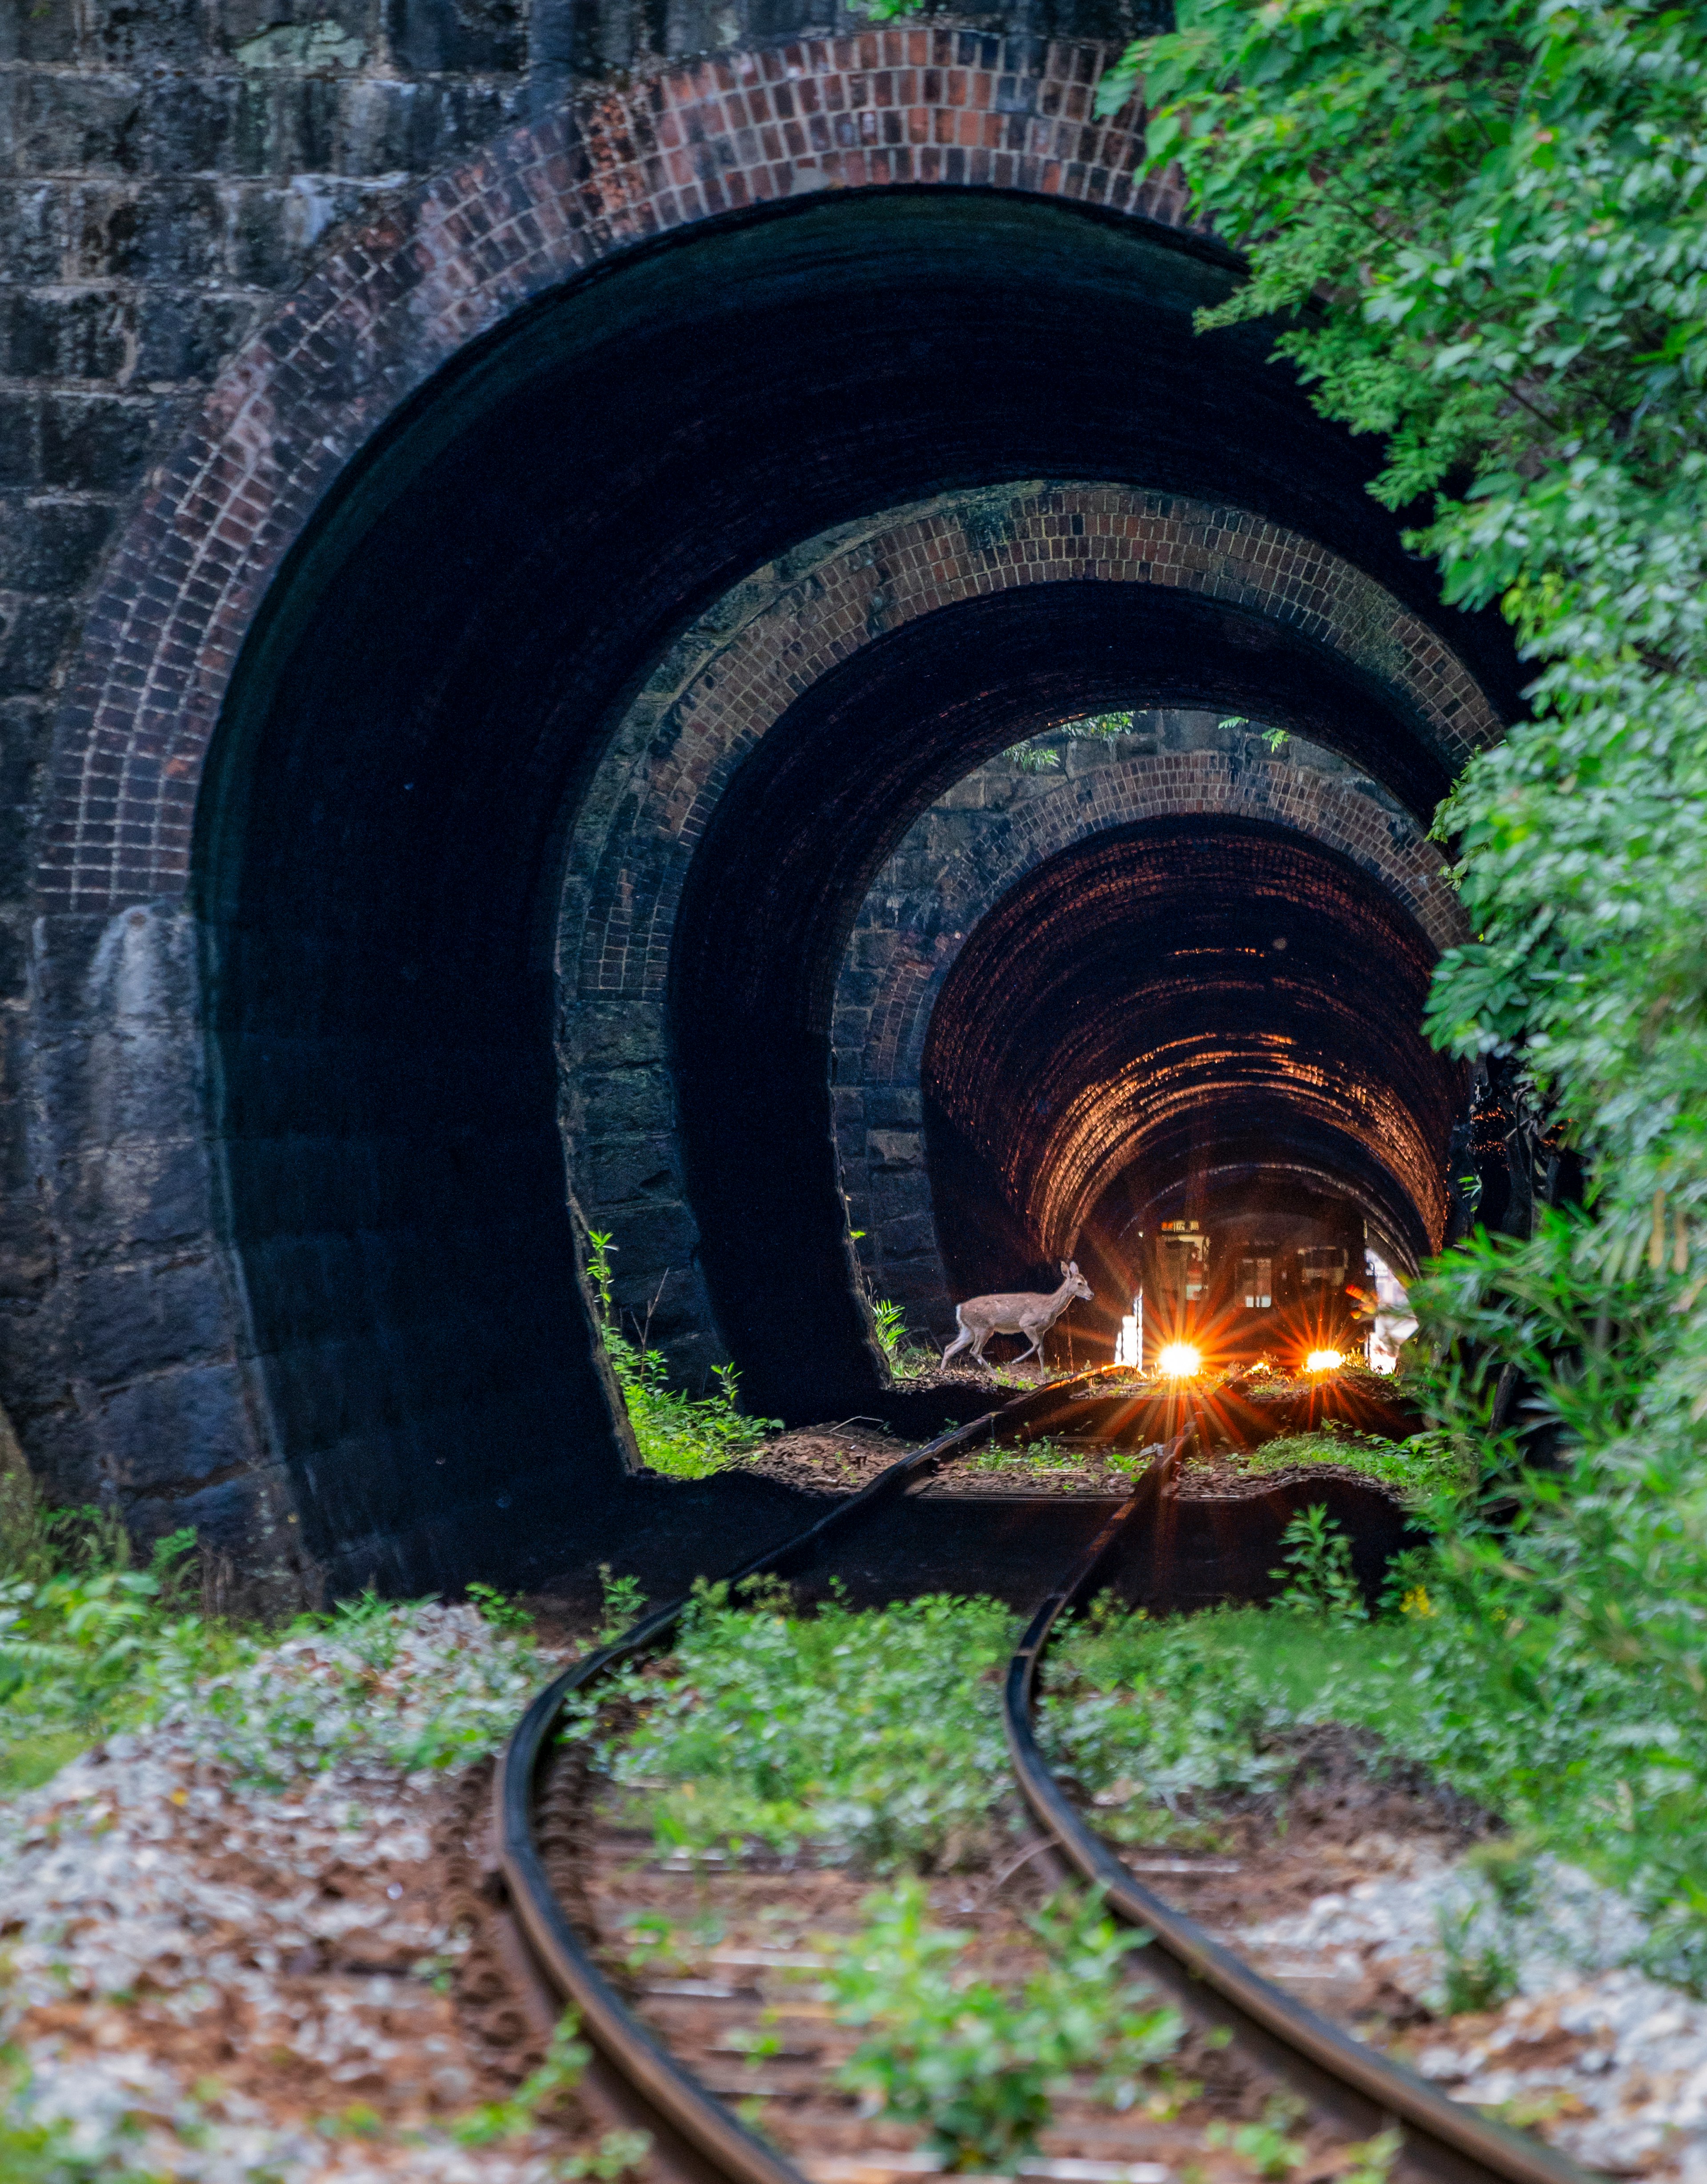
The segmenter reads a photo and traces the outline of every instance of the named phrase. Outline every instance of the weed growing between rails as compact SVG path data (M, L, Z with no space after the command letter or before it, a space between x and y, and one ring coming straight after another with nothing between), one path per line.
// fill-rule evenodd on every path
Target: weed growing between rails
M614 1302L611 1255L617 1249L608 1232L591 1232L589 1268L598 1295L602 1340L623 1396L639 1451L648 1468L670 1476L699 1479L725 1468L781 1426L782 1421L748 1417L738 1408L738 1374L732 1365L715 1368L719 1393L696 1400L668 1387L663 1355L646 1348L644 1330L637 1344L623 1333Z
M1475 1468L1468 1442L1434 1429L1400 1441L1359 1432L1330 1420L1319 1431L1282 1436L1227 1459L1242 1473L1261 1476L1301 1468L1328 1467L1358 1473L1393 1490L1408 1506L1425 1509L1436 1502L1442 1493L1464 1485Z
M880 2115L928 2127L926 2145L949 2170L1012 2175L1050 2120L1053 2101L1076 2073L1097 2069L1098 2095L1115 2109L1132 2107L1151 2067L1175 2053L1183 2028L1178 2013L1141 1997L1128 1983L1126 1961L1143 1937L1113 1925L1093 1900L1076 1897L1049 1903L1027 1922L1044 1950L1044 1962L1016 1993L963 1967L966 1934L931 1925L924 1886L915 1878L866 1903L867 1927L837 1953L830 1986L840 2021L865 2029L867 2036L841 2071L842 2083L876 2100Z
M635 1820L652 1827L661 1846L702 1850L752 1843L884 1871L903 1865L932 1869L979 1858L1019 1824L1009 1790L996 1680L1013 1641L1014 1617L997 1602L928 1597L880 1611L854 1613L833 1602L809 1618L789 1614L783 1589L756 1589L745 1605L732 1604L724 1586L698 1586L670 1658L648 1669L625 1671L617 1689L639 1708L639 1721L619 1743L602 1739L602 1755Z

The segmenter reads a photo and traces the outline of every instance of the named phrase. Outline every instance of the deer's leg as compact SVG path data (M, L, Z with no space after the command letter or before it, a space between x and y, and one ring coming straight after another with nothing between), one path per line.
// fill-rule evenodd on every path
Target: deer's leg
M983 1350L993 1329L987 1326L977 1332L972 1344L972 1357L974 1361L981 1365L984 1364Z
M1031 1343L1029 1349L1019 1354L1011 1362L1015 1368L1033 1355L1041 1355L1041 1343L1043 1334L1048 1331L1047 1327L1033 1332ZM1023 1328L1021 1333L1032 1331Z
M973 1342L973 1334L962 1325L959 1327L957 1336L944 1351L941 1362L943 1366L954 1357Z

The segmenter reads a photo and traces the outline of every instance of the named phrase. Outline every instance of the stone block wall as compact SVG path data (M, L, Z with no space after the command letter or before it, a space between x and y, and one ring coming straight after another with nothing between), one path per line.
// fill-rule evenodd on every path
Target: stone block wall
M30 887L56 704L107 549L228 358L346 226L520 117L527 99L530 21L512 0L17 0L0 12L0 1073L8 1096L0 1116L0 1389L52 1493L69 1500L116 1492L149 1530L170 1527L175 1497L189 1496L205 1520L207 1486L240 1463L241 1417L229 1285L205 1235L206 1156L200 1115L186 1112L169 1132L151 1100L158 1028L194 1011L194 939L140 911L82 978L31 989ZM52 1055L75 1056L92 990L116 981L125 989L109 1050L65 1078L104 1087L79 1115L30 1113L22 1089L31 1051L53 1085ZM92 1462L90 1424L97 1415L126 1447L151 1449L144 1475L109 1477ZM67 1284L80 1291L78 1342L62 1334Z
M95 595L112 581L116 543L142 509L169 509L168 465L224 370L286 298L396 209L404 239L420 185L459 166L478 189L486 152L521 122L556 126L570 143L607 95L661 62L859 27L865 17L837 0L13 0L0 14L0 1396L15 1414L29 1457L57 1499L118 1499L151 1532L187 1520L253 1534L257 1455L270 1441L243 1372L243 1273L224 1251L200 1033L208 974L194 915L181 902L136 902L117 916L44 920L31 883L59 839L46 816L54 735ZM1141 0L1012 0L955 20L994 31L1123 39L1156 23ZM286 1539L289 1495L268 1490L264 1527ZM301 432L271 449L275 463L301 465ZM348 393L334 372L317 370L330 410ZM119 802L108 818L123 858L127 821Z

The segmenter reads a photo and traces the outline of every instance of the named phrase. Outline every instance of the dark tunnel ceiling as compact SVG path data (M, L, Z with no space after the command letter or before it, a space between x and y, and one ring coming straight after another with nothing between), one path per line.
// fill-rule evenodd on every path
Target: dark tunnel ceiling
M825 529L937 492L1026 477L1098 477L1234 502L1303 532L1370 572L1454 645L1509 710L1518 677L1503 626L1448 610L1365 485L1379 451L1317 419L1255 328L1199 338L1191 313L1228 285L1198 242L1037 200L929 192L856 194L667 240L541 301L445 370L351 469L281 575L238 664L199 804L194 855L228 1217L272 1428L296 1478L307 1553L337 1583L379 1568L389 1585L432 1585L457 1566L464 1513L525 1538L573 1475L587 1491L616 1479L615 1453L577 1285L558 1127L552 950L565 831L611 721L678 632L752 570ZM855 741L784 722L765 746L806 755L818 777L744 800L753 830L702 850L708 922L687 949L705 993L752 984L743 1072L683 1061L676 1088L720 1321L757 1408L809 1417L871 1384L875 1370L848 1264L830 1129L826 1040L801 991L825 986L864 878L941 782L1044 717L1152 694L1119 685L1109 650L1062 652L1071 631L1039 621L1026 648L1057 687L993 686L974 647L896 727L840 694ZM1438 783L1410 723L1343 682L1314 732L1354 749L1421 810ZM1180 630L1174 668L1209 641L1232 678L1210 702L1256 702L1267 654L1231 643L1229 617ZM858 823L829 857L819 806ZM906 759L875 755L884 733L921 745Z
M1438 1244L1445 1209L1442 1187L1460 1072L1428 1047L1420 1028L1433 949L1382 888L1338 853L1273 827L1220 819L1180 817L1101 835L1053 859L1006 895L969 938L935 1006L923 1063L939 1227L949 1251L959 1195L980 1178L1004 1200L1041 1256L1065 1252L1115 1181L1136 1170L1137 1195L1184 1213L1187 1187L1240 1170L1282 1169L1359 1199L1409 1261Z

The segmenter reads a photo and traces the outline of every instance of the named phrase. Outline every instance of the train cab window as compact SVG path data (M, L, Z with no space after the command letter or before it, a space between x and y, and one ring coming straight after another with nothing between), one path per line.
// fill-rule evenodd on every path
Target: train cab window
M1241 1261L1240 1285L1244 1307L1248 1310L1267 1310L1272 1307L1273 1262L1271 1257L1250 1257Z
M1161 1240L1170 1290L1182 1302L1194 1301L1202 1296L1206 1283L1209 1243L1195 1223L1179 1221L1161 1223Z

